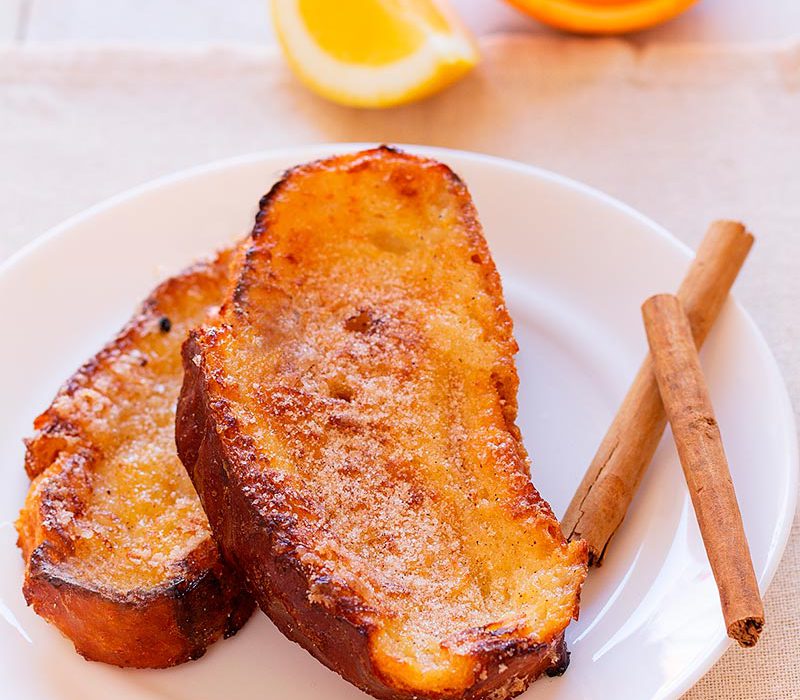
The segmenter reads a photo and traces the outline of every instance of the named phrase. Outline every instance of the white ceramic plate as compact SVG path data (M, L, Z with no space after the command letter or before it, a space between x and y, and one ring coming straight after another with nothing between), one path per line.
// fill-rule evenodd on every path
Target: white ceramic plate
M68 221L6 263L0 272L3 330L0 359L2 373L0 527L0 651L3 696L30 699L252 698L337 700L364 696L280 635L260 613L234 638L214 645L202 660L164 671L122 670L82 660L61 636L26 607L20 592L22 568L12 524L27 488L21 440L62 381L115 331L159 279L249 229L258 199L286 167L323 155L356 148L342 144L247 156L163 179L125 194ZM560 516L592 456L645 350L638 305L651 293L675 290L690 260L690 251L652 222L622 204L574 182L528 166L470 153L410 147L448 163L469 184L502 276L519 343L521 429L534 460L533 481ZM584 590L581 619L566 631L573 661L563 678L538 680L526 693L526 699L675 698L703 674L727 646L716 592L674 450L668 438L662 445L603 569L592 572ZM796 437L787 393L764 340L741 306L728 302L703 354L761 587L771 580L788 535L797 487Z

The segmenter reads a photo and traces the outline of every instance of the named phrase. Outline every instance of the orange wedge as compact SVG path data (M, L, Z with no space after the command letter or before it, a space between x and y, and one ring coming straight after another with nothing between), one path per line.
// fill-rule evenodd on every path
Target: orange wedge
M319 94L341 104L363 107L386 107L404 103L429 95L456 80L475 65L479 57L474 41L443 0L272 0L272 12L275 29L288 62L299 78L310 88Z

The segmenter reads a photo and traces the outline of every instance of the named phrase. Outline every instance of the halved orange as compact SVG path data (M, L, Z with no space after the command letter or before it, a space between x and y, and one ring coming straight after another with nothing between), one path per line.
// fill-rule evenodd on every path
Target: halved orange
M624 33L648 28L672 18L694 4L698 0L506 0L511 4L532 17L557 28L578 33L595 34L611 34Z

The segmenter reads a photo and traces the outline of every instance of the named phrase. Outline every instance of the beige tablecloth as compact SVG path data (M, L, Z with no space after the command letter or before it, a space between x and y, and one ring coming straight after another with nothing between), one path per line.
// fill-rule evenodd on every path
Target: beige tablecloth
M796 406L800 396L797 307L800 300L800 45L743 49L682 46L640 48L618 40L593 41L509 36L484 39L482 67L464 81L426 102L386 112L357 111L330 105L299 88L274 52L219 47L205 50L148 51L119 47L96 49L27 47L0 50L0 260L60 220L108 196L159 175L218 158L278 146L328 141L377 141L422 143L481 151L533 163L587 182L630 203L694 246L712 217L742 218L760 239L736 292L763 330L782 368ZM800 696L800 528L796 521L789 548L767 597L768 626L759 647L751 651L731 650L686 697L692 699L797 700Z

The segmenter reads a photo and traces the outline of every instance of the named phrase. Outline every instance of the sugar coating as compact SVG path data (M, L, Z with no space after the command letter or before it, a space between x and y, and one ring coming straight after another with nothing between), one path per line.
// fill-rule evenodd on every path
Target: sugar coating
M222 435L231 453L247 454L247 496L264 516L297 544L297 555L311 574L310 599L331 606L330 581L359 600L376 631L373 641L386 656L431 669L487 640L503 636L548 642L563 630L574 612L584 569L579 548L566 544L552 512L530 483L527 456L515 424L517 380L513 359L516 347L497 275L464 186L443 166L387 156L378 161L366 157L336 168L313 167L295 172L271 197L267 211L257 225L233 303L223 308L219 321L198 336L212 404L223 406L235 427Z
M190 328L201 323L220 304L228 283L228 262L220 261L204 264L161 285L125 329L68 381L36 424L39 431L28 444L28 459L40 472L26 504L30 522L40 522L41 530L30 538L34 546L45 540L52 544L51 555L57 558L60 575L83 586L121 592L144 590L185 577L186 559L211 537L208 521L184 467L178 459L174 439L175 408L183 377L180 348Z

